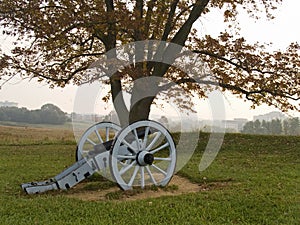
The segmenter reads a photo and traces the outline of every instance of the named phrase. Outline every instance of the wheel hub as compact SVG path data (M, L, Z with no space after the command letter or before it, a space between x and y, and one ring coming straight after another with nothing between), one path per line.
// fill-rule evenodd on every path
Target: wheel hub
M154 161L154 157L153 154L152 154L147 151L140 151L137 155L137 163L141 166L152 165L153 161Z

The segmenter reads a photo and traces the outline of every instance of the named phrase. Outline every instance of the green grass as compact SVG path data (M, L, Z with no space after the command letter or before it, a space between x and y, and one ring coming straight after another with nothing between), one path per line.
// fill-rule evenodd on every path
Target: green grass
M26 224L85 224L89 225L96 224L218 224L299 224L300 220L300 137L266 136L227 134L224 143L216 159L208 169L200 174L198 170L199 163L208 138L208 134L201 134L201 141L189 163L178 173L205 187L201 192L168 197L152 198L135 201L114 201L122 195L119 191L108 194L107 200L95 202L84 201L67 197L71 193L76 193L76 189L67 191L57 191L39 195L27 196L21 190L19 185L24 182L47 179L57 174L74 162L75 154L75 143L70 132L66 131L51 129L28 128L24 132L17 127L13 128L0 127L0 224L7 225ZM85 191L95 191L99 187L105 189L115 185L98 177L94 177L85 183Z

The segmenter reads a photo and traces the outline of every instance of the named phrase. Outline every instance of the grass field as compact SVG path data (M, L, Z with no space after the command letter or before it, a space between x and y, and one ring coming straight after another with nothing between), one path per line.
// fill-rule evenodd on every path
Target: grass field
M74 162L76 145L71 131L52 128L10 127L1 126L0 131L0 224L6 225L31 224L106 224L236 224L300 224L300 137L264 136L229 134L225 136L225 140L221 150L216 159L210 167L200 174L198 170L198 165L208 139L208 134L201 134L199 145L193 157L179 174L198 184L207 187L198 192L176 196L165 196L158 198L151 198L135 201L116 201L111 198L101 201L83 201L68 197L73 190L67 192L61 191L52 192L45 194L29 196L22 192L19 185L24 182L47 179L57 174ZM110 187L115 184L105 181L100 181L95 177L86 182L87 189L104 188Z

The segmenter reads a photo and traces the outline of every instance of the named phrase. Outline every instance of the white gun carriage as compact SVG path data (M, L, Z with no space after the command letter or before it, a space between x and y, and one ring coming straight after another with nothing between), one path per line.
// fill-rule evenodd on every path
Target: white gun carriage
M80 139L76 151L76 162L71 166L53 178L46 181L25 183L21 185L22 189L29 194L41 193L52 190L65 190L70 188L97 172L103 176L114 181L124 190L129 190L137 186L141 188L152 185L161 186L166 186L171 179L174 173L176 165L176 149L174 141L169 131L161 124L157 122L149 120L141 120L133 123L123 128L114 123L108 122L102 122L95 124L86 130Z

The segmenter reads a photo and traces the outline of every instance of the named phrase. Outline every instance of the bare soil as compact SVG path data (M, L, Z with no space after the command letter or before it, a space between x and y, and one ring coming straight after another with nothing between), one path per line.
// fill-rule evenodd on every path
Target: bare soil
M167 187L161 188L148 188L143 190L141 189L136 189L129 191L123 191L117 186L102 190L83 190L80 186L76 187L77 191L68 194L67 196L71 198L79 199L83 201L103 201L107 200L114 201L130 201L141 200L151 198L156 198L164 196L176 196L189 193L203 192L208 191L212 189L228 186L229 182L215 182L207 184L199 184L193 183L187 179L179 176L175 174Z

